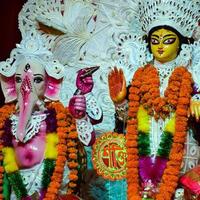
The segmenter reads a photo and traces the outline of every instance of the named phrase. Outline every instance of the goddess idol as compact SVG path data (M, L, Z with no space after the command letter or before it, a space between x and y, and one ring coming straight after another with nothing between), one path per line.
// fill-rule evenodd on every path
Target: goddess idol
M115 106L116 113L115 115L116 123L115 132L124 132L126 135L127 159L127 196L129 200L150 199L162 200L179 199L183 199L183 189L177 189L179 185L179 177L199 163L199 147L189 126L189 120L197 120L199 124L200 111L200 42L195 39L194 31L198 25L200 17L200 1L196 0L143 0L138 3L138 12L134 19L132 26L136 35L134 43L146 43L146 56L142 55L139 59L143 59L144 66L139 67L134 74L128 90L126 86L126 78L122 69L114 68L109 74L108 79L110 96ZM120 46L127 40L132 37L125 36L121 41Z

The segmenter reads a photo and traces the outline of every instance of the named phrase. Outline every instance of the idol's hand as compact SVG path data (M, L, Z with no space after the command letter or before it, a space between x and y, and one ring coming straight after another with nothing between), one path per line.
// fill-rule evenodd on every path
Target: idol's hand
M195 100L191 100L190 105L190 112L191 116L195 117L195 118L198 122L200 118L200 101Z
M83 118L86 114L86 100L84 96L82 95L76 95L72 97L69 102L69 110L72 115L75 119L79 119Z
M121 104L125 99L127 93L126 86L126 81L122 69L117 69L117 67L113 67L115 68L109 73L108 78L109 88L110 96L112 100L115 104Z
M81 94L86 94L92 91L94 84L93 80L92 75L95 71L99 69L99 67L97 66L95 67L90 67L79 70L78 73L76 80L76 85L78 90L79 89L81 92Z

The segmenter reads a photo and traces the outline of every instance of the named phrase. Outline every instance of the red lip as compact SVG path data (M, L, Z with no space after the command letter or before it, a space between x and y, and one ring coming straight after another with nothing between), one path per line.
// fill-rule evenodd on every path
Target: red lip
M158 50L158 51L159 54L163 54L165 52L162 50Z

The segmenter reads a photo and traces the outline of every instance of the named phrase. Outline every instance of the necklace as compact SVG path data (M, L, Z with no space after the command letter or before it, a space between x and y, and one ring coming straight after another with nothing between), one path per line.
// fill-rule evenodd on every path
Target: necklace
M126 133L127 144L126 142L128 158L127 156L127 167L128 199L141 200L142 198L140 194L139 167L139 140L138 121L137 116L140 105L143 105L149 115L157 119L161 118L165 119L171 112L175 112L176 117L175 122L175 130L167 164L161 179L158 190L155 197L156 200L160 200L165 199L170 200L176 188L184 150L184 143L186 138L187 128L187 111L190 101L192 89L192 81L191 74L183 67L176 67L169 80L168 86L165 92L165 96L161 99L159 91L159 78L158 73L155 67L147 64L146 66L137 70L133 78L130 90L129 101L129 119L127 123L127 135Z
M168 84L169 79L170 75L175 68L176 66L176 60L171 61L166 63L161 63L156 60L154 60L154 65L156 68L158 72L160 83L160 94L163 98L165 90Z

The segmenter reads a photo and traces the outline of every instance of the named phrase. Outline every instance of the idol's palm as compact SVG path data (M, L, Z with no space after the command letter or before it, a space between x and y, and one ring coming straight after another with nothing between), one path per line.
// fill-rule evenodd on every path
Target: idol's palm
M115 104L119 104L123 102L125 98L127 93L126 86L126 81L122 69L117 69L115 66L114 69L109 73L108 78L109 90L110 96L112 100Z

